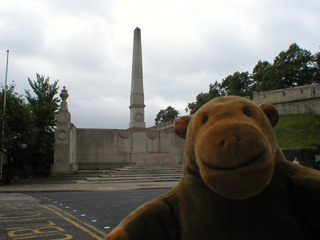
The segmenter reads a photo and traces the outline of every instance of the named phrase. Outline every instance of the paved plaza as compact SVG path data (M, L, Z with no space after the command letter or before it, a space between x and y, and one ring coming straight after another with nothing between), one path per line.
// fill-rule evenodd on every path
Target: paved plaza
M40 179L36 180L31 180L23 182L17 184L7 185L0 186L0 192L34 192L65 191L98 191L121 190L141 189L156 188L171 188L177 185L179 181L173 182L145 182L141 183L141 182L132 183L128 182L122 183L75 183L68 181L58 183L54 181L50 181Z

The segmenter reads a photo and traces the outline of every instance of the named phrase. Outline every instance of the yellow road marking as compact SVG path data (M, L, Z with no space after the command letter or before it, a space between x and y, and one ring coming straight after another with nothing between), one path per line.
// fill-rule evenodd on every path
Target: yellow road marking
M68 213L52 205L47 205L49 206L43 205L42 205L43 207L61 217L76 227L87 233L91 236L98 240L103 240L106 234L87 224L83 222L81 222L76 218ZM92 232L91 230L87 229L88 228L90 228L94 231L100 234L104 237L101 237ZM87 228L83 227L84 224ZM66 217L67 216L69 217ZM79 222L81 223L78 223Z
M38 217L41 216L41 213L29 212L25 212L25 213L20 215L12 216L9 214L0 214L0 219L18 219L23 217L28 218Z
M15 238L12 239L16 240L31 239L33 239L41 237L41 238L56 235L54 234L44 234L46 235L32 236L23 237ZM69 234L65 234L61 235L66 238L61 239L63 238L59 239L52 239L55 240L68 240L73 239L73 236Z
M47 219L44 217L41 217L37 218L33 218L19 219L15 219L7 220L3 219L5 220L0 220L0 222L6 222L4 223L12 222L27 221L38 220Z
M59 211L71 218L75 220L76 221L77 221L91 229L104 236L107 235L104 232L100 231L94 227L86 223L81 221L77 218L67 212L66 212L63 210L55 206L52 205L48 205L51 207L57 210L58 211Z

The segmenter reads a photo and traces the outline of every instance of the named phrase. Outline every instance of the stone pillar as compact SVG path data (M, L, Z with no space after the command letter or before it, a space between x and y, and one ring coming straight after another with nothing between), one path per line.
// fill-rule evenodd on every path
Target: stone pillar
M54 156L54 163L51 167L51 174L64 173L71 173L78 169L78 165L76 162L76 129L71 122L71 115L68 110L67 101L66 101L69 96L68 92L65 87L64 87L60 94L61 100L62 98L61 106L58 113L57 120L57 128L55 133Z
M143 79L142 61L141 38L141 30L137 27L134 32L133 54L132 69L131 86L130 107L129 105L130 111L130 121L129 128L145 128L144 109L145 107L144 102Z

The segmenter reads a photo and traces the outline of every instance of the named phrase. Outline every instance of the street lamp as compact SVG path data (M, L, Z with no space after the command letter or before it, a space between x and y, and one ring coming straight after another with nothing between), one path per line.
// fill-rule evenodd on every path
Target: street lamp
M4 153L4 141L5 127L5 123L6 105L6 98L7 86L8 68L9 50L7 50L7 54L6 69L5 82L4 93L3 100L3 104L2 119L3 117L2 126L2 137L1 141L2 147L2 152L0 162L0 183L2 183L3 175L3 167L5 154Z

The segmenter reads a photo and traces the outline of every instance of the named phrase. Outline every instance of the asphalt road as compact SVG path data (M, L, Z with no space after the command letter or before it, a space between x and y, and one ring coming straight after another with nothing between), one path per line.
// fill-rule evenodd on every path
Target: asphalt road
M144 203L170 190L168 189L145 189L143 190L100 191L98 192L42 192L11 194L0 193L0 239L16 240L23 239L87 239L101 239L115 227L125 217L132 211Z
M71 214L77 218L86 222L103 231L108 232L112 229L117 226L120 221L136 208L146 202L168 191L168 189L147 189L143 190L130 190L95 192L53 192L31 193L29 195L39 200L39 203L43 205L52 204Z

